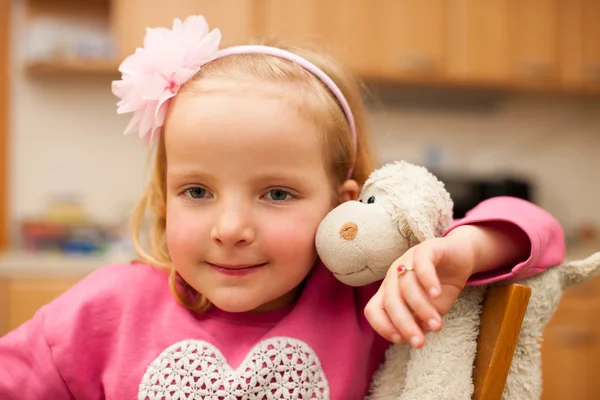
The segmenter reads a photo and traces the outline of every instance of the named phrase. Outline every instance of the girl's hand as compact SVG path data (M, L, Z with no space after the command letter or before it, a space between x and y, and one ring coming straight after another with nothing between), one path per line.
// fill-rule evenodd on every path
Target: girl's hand
M420 348L424 343L424 331L439 331L442 326L442 316L448 312L473 273L498 267L527 258L529 240L520 236L520 231L492 225L465 225L454 229L446 237L427 240L411 248L391 266L377 293L370 300L365 309L365 315L372 327L382 336L391 342L398 343L403 339L408 340L413 347ZM399 266L405 272L399 273Z

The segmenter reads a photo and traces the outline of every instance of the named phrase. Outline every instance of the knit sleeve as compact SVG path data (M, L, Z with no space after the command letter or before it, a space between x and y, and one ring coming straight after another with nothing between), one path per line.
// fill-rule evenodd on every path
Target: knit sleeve
M54 361L51 349L47 342L45 332L45 317L42 309L30 320L11 332L0 338L0 399L6 400L69 399L73 398L59 373Z
M503 227L509 232L516 230L522 231L525 235L515 235L515 237L527 237L530 250L528 257L515 265L507 265L498 269L484 272L473 275L468 282L469 285L481 285L506 280L514 280L523 279L537 274L562 262L565 256L565 245L564 232L559 222L547 211L532 203L521 199L510 197L496 197L484 201L467 213L465 217L455 221L444 234L444 236L459 226L466 225L493 223L497 226Z

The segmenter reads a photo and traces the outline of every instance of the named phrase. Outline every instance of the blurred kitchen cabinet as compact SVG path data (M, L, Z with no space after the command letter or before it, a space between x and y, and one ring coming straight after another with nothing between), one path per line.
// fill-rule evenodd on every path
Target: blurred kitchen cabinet
M5 320L0 322L0 335L14 329L32 317L39 308L48 303L66 291L76 283L78 279L72 278L48 279L32 279L17 278L13 279L7 279L0 282L0 288L2 292L0 300L0 317Z
M560 0L560 22L561 32L559 44L561 53L561 81L567 88L600 90L600 26L597 22L600 17L600 0Z
M567 399L590 400L597 399L600 392L600 381L597 374L600 369L600 305L600 280L596 279L585 284L566 291L556 313L544 331L541 351L542 355L543 391L541 400L562 400Z
M406 77L411 78L434 78L443 74L445 49L444 42L444 0L381 0L374 2L369 2L366 7L376 8L376 15L370 21L372 31L369 37L373 55L372 61L378 65L378 77L394 79Z
M448 77L452 80L465 83L476 84L504 84L509 80L510 72L510 46L509 27L510 13L509 0L453 0L448 2L446 10L446 20L447 70Z
M373 46L370 38L376 15L375 6L380 0L370 2L363 0L289 0L284 2L277 0L263 0L261 13L263 20L261 27L261 35L269 39L276 39L284 44L296 45L311 48L316 47L332 54L354 73L364 76L372 73L378 63L373 56Z
M296 0L284 2L276 0L266 0L264 4L264 31L267 36L275 36L295 42L304 43L311 41L326 45L347 66L354 72L363 77L379 80L397 80L403 77L428 77L440 74L443 70L444 52L443 33L443 0Z
M378 12L380 0L369 1L365 0L331 0L322 2L322 12L320 22L319 31L325 39L325 44L332 54L351 71L355 74L362 77L377 77L379 66L376 47L373 42L375 37L372 31L374 26L379 23L378 18Z
M559 60L557 43L559 34L558 11L558 0L530 0L526 1L510 0L454 0L449 2L446 11L447 72L449 79L470 84L523 85L549 85L557 81Z
M329 1L323 2L320 0L288 0L284 2L277 0L264 0L262 6L260 14L263 20L260 35L270 39L276 39L286 43L299 44L321 42L323 39L321 30L323 25L321 21L325 19L324 14L328 13L323 8L328 5Z
M8 326L8 280L6 279L0 278L0 337L9 331Z
M27 65L27 71L37 74L75 73L98 74L116 74L118 63L142 45L147 27L171 27L175 17L182 19L195 14L203 14L212 28L219 28L223 35L221 47L239 43L247 43L253 39L278 39L284 43L303 45L315 44L330 52L355 74L367 81L436 85L494 86L523 89L540 87L559 91L565 88L582 91L595 87L600 93L600 25L596 23L600 15L600 0L295 0L86 0L85 4L68 0L28 0L28 17L66 15L80 20L78 26L87 27L85 20L98 20L109 27L110 57L52 58Z
M171 0L167 1L163 0L112 0L112 20L119 56L121 60L143 45L143 40L147 27L164 27L171 28L174 18L184 19L191 15L204 15L209 24L209 29L218 28L221 32L223 37L221 47L240 42L247 42L250 37L256 36L255 5L256 0Z
M558 82L559 74L559 48L558 44L559 32L559 7L558 0L538 0L516 1L509 1L510 51L510 70L512 83L530 85L546 85Z
M593 84L600 88L600 24L597 23L600 18L600 0L582 0L583 11L582 16L582 26L583 60L582 71L584 84Z

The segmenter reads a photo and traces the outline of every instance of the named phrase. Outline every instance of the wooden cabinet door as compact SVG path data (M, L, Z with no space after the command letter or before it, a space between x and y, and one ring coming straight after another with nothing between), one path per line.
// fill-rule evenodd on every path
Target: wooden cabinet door
M558 15L559 7L558 0L529 0L525 1L513 0L510 4L509 12L511 56L511 81L522 84L546 84L558 81L559 63L558 49L559 27Z
M583 0L582 34L583 50L583 64L582 69L584 85L592 85L600 89L600 26L599 22L600 18L600 0Z
M0 277L0 337L9 331L8 324L9 326L8 305L8 280Z
M8 331L12 330L31 318L40 307L50 302L73 286L78 281L75 279L16 279L14 280L9 280L5 286L6 292L4 301L7 307L7 325Z
M372 31L369 37L372 48L373 62L378 65L379 75L384 78L409 77L425 77L429 78L442 75L444 71L445 48L444 43L444 0L380 0L373 2L369 2L369 6L375 8L377 13L369 23Z
M330 2L319 0L288 0L284 1L276 0L265 0L262 4L262 8L259 12L262 21L259 32L260 36L269 39L274 39L280 42L291 45L299 45L320 43L323 39L322 34L322 29L323 25L321 21L325 19L322 10L326 9L326 4L320 4Z
M595 280L569 291L562 300L556 313L544 332L541 351L542 355L542 367L543 387L542 400L562 400L567 399L590 400L597 399L600 392L600 382L596 373L600 368L600 327L598 323L600 316L600 281Z
M583 83L583 30L582 26L583 20L582 0L560 0L559 5L559 24L560 32L558 44L560 51L560 76L561 84L567 88L575 88L580 87Z
M331 52L356 74L373 78L396 79L405 76L430 76L440 73L443 69L444 48L443 41L443 0L295 0L284 2L276 0L266 0L264 13L265 17L264 31L267 36L279 37L297 44L316 43Z
M113 0L112 17L113 28L118 48L120 60L132 53L142 45L147 27L166 27L171 28L174 18L184 19L191 15L201 14L206 18L210 29L216 28L220 29L223 37L221 48L239 42L246 42L255 35L255 0L171 0L167 1L163 0Z
M475 84L484 83L502 84L508 81L510 74L510 48L509 27L510 13L509 0L448 0L446 14L447 71L450 78L455 81Z
M600 26L597 22L600 17L600 0L560 0L559 4L560 10L560 39L558 43L560 48L561 78L563 85L568 88L579 89L583 88L600 90Z
M373 6L380 1L354 0L289 0L285 1L275 0L263 0L263 8L260 12L262 20L260 32L261 36L271 39L275 39L285 45L298 46L304 46L331 54L353 72L360 75L364 75L371 71L376 62L373 58L372 43L369 36L374 25L376 10Z
M374 26L378 23L379 5L382 0L330 0L322 2L321 16L319 30L323 37L324 45L343 65L355 74L364 77L378 75L378 61L376 53L376 48L373 44L374 36Z

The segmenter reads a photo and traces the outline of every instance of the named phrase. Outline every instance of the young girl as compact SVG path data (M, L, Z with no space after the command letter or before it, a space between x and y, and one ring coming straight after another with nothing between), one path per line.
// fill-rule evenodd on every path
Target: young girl
M322 218L338 203L354 199L373 166L368 144L364 110L356 83L337 64L325 56L298 50L291 52L269 46L243 46L219 50L220 33L209 31L202 16L174 22L173 30L148 30L144 47L122 63L123 79L113 85L121 113L134 112L129 129L157 146L153 176L134 214L137 245L143 218L150 217L150 252L138 249L143 262L103 267L41 310L28 322L0 339L0 399L57 399L362 399L390 341L408 340L415 348L423 345L425 332L441 330L441 319L466 284L481 284L530 276L560 262L564 255L563 231L555 219L537 206L514 198L495 198L482 203L441 237L415 246L393 265L384 281L370 287L352 288L339 283L317 259L313 237ZM404 265L407 272L399 275L395 266Z

